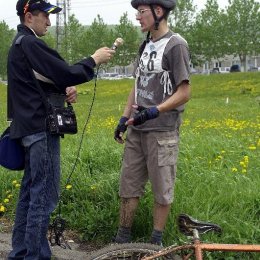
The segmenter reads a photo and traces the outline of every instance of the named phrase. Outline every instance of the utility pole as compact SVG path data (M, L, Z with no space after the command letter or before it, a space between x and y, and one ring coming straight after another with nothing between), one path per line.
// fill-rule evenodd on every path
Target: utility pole
M67 19L68 17L67 21L69 21L70 14L71 8L71 0L67 0Z
M69 37L70 39L70 31L67 26L67 23L66 26L66 32L65 32L67 39L66 40L66 53L68 61L70 61L71 55L70 56L71 52L71 44L70 40L67 40ZM69 22L70 13L71 9L71 0L64 0L67 1L67 22Z
M57 13L56 20L56 48L59 52L61 49L61 45L62 39L64 39L66 35L66 31L67 15L66 1L68 0L57 0L57 6L61 8L62 8L61 12Z

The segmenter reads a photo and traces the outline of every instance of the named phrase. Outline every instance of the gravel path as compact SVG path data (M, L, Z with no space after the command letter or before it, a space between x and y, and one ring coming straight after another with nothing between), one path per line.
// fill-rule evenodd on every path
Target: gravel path
M71 250L67 247L65 249L59 246L55 246L51 247L51 248L53 255L53 260L86 260L92 251L96 250L102 247L103 246L92 243L88 243L86 242L82 243L78 241L70 235L65 236L65 238L68 244L71 248ZM0 260L6 260L7 258L7 254L10 252L11 248L11 233L12 232L4 230L2 232L0 228Z

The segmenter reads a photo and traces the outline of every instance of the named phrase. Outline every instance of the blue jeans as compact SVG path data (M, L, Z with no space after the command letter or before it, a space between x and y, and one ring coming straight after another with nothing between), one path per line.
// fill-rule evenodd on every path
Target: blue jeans
M9 254L8 259L39 260L47 260L51 259L51 252L47 237L48 228L51 214L57 205L59 197L60 169L60 140L59 136L51 135L45 132L42 132L22 138L22 143L26 150L25 167L23 179L22 178L20 193L16 210L16 214L12 238L12 250Z

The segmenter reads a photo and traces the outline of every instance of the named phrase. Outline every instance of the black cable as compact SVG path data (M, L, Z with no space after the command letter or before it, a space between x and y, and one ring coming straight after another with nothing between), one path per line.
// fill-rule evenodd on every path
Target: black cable
M94 91L91 104L90 106L88 115L85 123L83 129L80 141L79 147L75 161L70 174L65 185L65 189L68 184L69 184L71 177L75 170L79 157L81 148L82 148L82 144L83 140L87 125L88 125L91 114L93 107L96 95L97 81L98 74L99 68L98 66L97 71L95 76L94 87Z
M63 192L61 190L58 206L58 210L57 215L52 224L49 225L49 230L50 232L49 239L51 246L57 245L65 249L68 248L71 250L71 248L64 238L63 234L65 230L66 225L66 221L61 217L61 212L62 196ZM82 146L84 136L92 111L96 95L97 84L97 80L99 68L99 66L98 65L97 70L95 76L94 87L93 91L94 91L91 104L90 106L88 115L85 123L83 129L76 158L71 171L68 177L65 185L63 191L65 190L67 185L68 185L75 170L79 159L80 153ZM56 188L57 196L58 196L57 188L55 187Z

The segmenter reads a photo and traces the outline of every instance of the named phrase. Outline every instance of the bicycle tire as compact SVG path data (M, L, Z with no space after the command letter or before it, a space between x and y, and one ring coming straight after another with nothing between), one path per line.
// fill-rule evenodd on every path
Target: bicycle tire
M160 246L147 243L126 243L124 244L118 244L110 245L99 250L93 252L87 259L90 260L113 260L118 259L123 260L127 259L128 260L138 260L145 256L147 256L157 252L161 250L163 248ZM180 259L177 255L176 259L175 257L174 257L165 256L158 259L167 259L178 260Z

